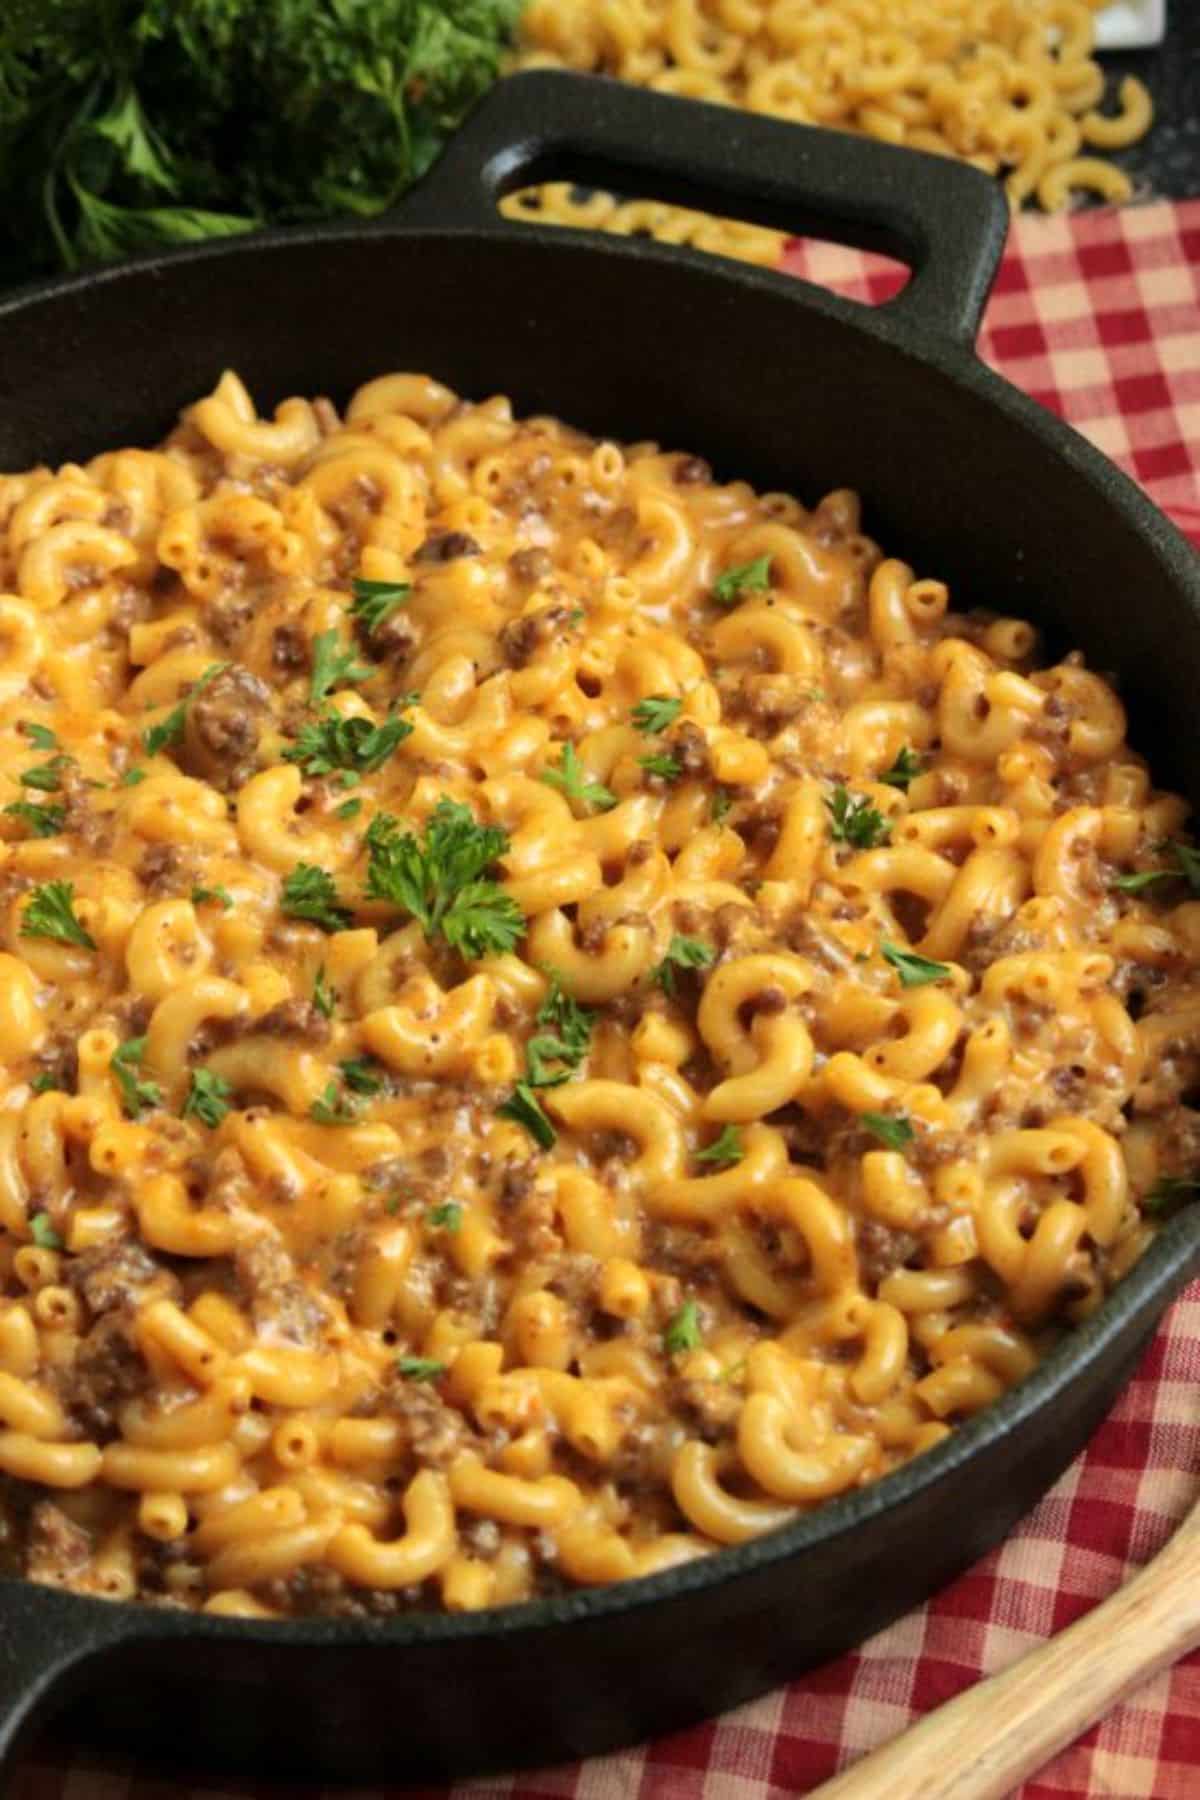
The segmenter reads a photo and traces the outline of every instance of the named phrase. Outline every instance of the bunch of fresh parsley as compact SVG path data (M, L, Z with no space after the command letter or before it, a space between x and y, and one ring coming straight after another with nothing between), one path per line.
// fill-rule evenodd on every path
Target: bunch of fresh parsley
M284 221L342 214L373 216L388 208L431 163L445 138L495 78L522 0L4 0L0 17L0 275L10 280Z

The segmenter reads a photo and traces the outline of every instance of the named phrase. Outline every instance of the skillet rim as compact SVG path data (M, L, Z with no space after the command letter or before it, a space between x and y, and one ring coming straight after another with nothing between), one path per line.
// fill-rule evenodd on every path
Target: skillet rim
M42 1586L23 1577L0 1576L0 1602L18 1593L28 1606L46 1600L80 1620L79 1643L60 1647L64 1664L129 1645L182 1638L295 1650L344 1646L418 1648L489 1638L503 1644L550 1628L627 1615L787 1563L921 1495L1077 1387L1124 1333L1155 1329L1172 1298L1200 1269L1200 1207L1197 1201L1172 1219L1089 1319L1066 1334L1032 1373L929 1450L876 1481L823 1503L784 1528L648 1576L480 1611L413 1613L385 1620L310 1616L265 1620L152 1607L141 1601L106 1601ZM603 257L635 265L655 260L691 272L697 287L770 293L830 317L949 379L1043 441L1146 541L1178 595L1200 617L1200 554L1136 483L1078 432L986 366L970 346L937 336L914 316L843 299L797 276L726 261L690 248L550 227L407 224L400 215L351 224L299 225L219 239L27 285L0 299L0 322L9 352L23 313L83 296L95 289L236 259L318 248L328 250L374 238L512 245L517 232L525 244L559 259Z

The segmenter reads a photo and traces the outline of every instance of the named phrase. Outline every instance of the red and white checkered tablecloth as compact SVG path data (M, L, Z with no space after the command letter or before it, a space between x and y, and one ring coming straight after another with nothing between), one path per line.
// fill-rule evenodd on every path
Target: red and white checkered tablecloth
M784 1800L809 1790L984 1674L995 1673L1104 1597L1161 1546L1200 1491L1200 1286L1199 1282L1172 1308L1130 1387L1081 1457L1007 1542L930 1603L834 1663L717 1721L651 1744L576 1766L455 1786L439 1800ZM1002 374L1072 422L1140 481L1155 501L1200 545L1200 206L1200 201L1088 212L1069 219L1024 218L1016 225L984 326L982 352ZM1200 1652L1152 1682L1020 1789L1019 1800L1194 1800L1200 1795ZM131 1761L87 1754L56 1743L52 1726L13 1779L13 1800L281 1800L377 1800L392 1789L340 1790L215 1781L190 1768L148 1771ZM787 265L828 287L876 302L896 290L895 272L874 259L823 244L792 246Z

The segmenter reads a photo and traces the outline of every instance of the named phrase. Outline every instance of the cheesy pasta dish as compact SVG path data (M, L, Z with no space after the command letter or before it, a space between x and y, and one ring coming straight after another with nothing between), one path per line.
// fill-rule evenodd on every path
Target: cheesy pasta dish
M405 373L370 381L346 408L293 397L264 417L229 373L159 447L0 477L0 732L4 769L0 978L0 1455L6 1568L80 1593L251 1616L482 1607L645 1574L770 1530L918 1455L1025 1376L1063 1328L1091 1312L1190 1188L1199 1157L1200 855L1179 835L1186 811L1128 748L1119 698L1075 653L1046 668L1028 623L961 610L942 582L881 552L845 489L813 505L718 479L699 455L605 442Z
M1143 82L1126 75L1107 98L1105 73L1095 54L1095 16L1107 0L528 0L521 17L514 68L559 67L607 75L662 92L803 124L831 127L967 162L1002 180L1012 209L1034 202L1046 212L1060 211L1084 193L1118 204L1134 196L1133 180L1107 156L1144 138L1153 121L1153 99ZM788 239L778 232L646 199L626 199L557 181L509 195L500 209L514 218L657 238L768 266L777 263Z

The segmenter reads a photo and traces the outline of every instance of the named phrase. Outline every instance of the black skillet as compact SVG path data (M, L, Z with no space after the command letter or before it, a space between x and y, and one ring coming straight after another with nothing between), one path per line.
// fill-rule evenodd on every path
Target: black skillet
M504 390L521 411L550 411L601 434L658 440L710 456L720 472L812 499L836 485L862 489L873 536L952 585L956 602L1033 618L1124 681L1138 745L1157 758L1159 776L1200 793L1194 706L1200 669L1200 566L1193 552L1132 484L1080 438L984 369L971 347L1004 238L1005 206L983 175L941 160L584 79L537 73L502 84L392 220L230 241L25 292L0 306L0 468L85 456L114 445L152 442L230 364L266 408L291 392L345 395L360 381L392 368L428 370L475 398ZM998 1541L1069 1462L1110 1406L1166 1304L1200 1262L1200 1210L1179 1216L1104 1307L1014 1392L905 1469L775 1535L647 1580L491 1613L378 1621L245 1622L91 1601L17 1582L0 1582L1 1756L53 1705L71 1702L70 1730L169 1756L318 1779L428 1780L582 1756L672 1729L743 1701L852 1645L922 1600ZM893 253L915 271L902 296L874 313L778 275L654 245L502 224L494 209L499 192L550 175L611 186Z

